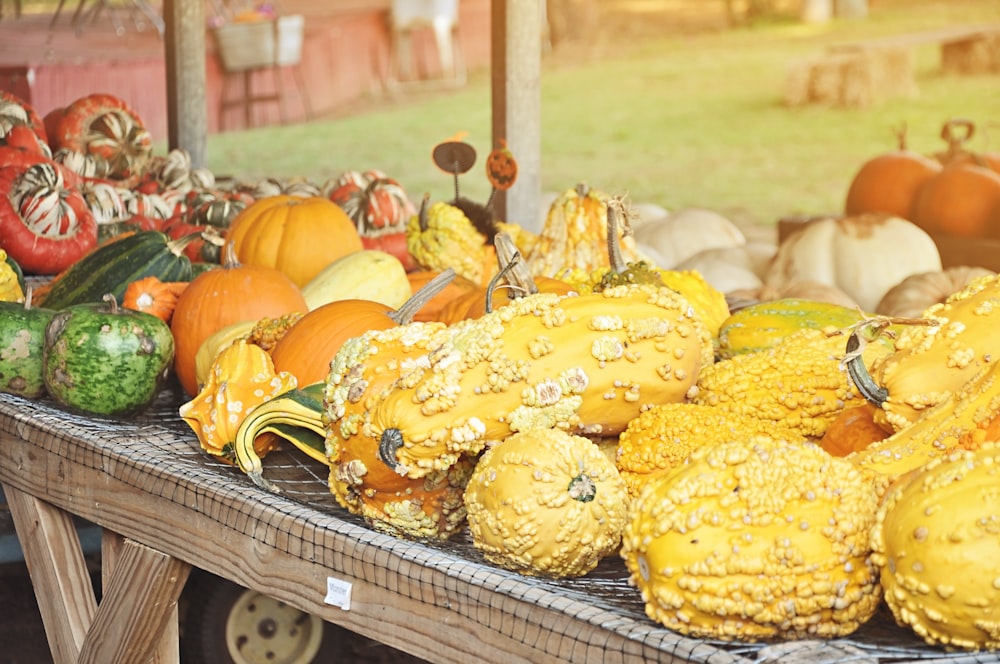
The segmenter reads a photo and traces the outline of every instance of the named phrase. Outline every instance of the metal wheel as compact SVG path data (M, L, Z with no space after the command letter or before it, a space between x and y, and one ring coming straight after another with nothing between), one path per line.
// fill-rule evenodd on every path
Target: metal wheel
M181 639L182 663L187 664L307 664L317 661L324 644L328 648L334 644L324 642L326 624L318 617L301 611L280 601L205 573L197 579L185 593L185 606Z

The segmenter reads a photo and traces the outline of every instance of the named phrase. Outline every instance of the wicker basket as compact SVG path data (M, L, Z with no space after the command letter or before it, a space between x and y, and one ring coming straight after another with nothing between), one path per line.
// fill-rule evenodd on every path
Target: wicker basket
M226 72L236 72L271 66L285 66L298 64L301 59L304 31L304 16L300 15L279 16L276 20L229 23L214 28L213 32L222 65Z

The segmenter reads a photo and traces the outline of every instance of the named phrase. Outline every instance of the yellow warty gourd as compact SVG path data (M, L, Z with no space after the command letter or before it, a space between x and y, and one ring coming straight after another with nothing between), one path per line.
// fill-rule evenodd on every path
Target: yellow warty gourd
M788 336L774 347L721 360L701 372L691 401L731 411L736 416L754 417L771 421L795 432L802 438L820 438L832 420L849 404L862 402L862 398L841 365L845 354L845 337L839 334L831 335L816 329L803 329ZM871 343L864 352L869 359L887 351L886 346Z
M647 484L631 507L621 552L630 573L630 582L641 590L648 616L672 630L699 638L737 640L827 638L848 635L874 615L881 597L877 571L871 560L870 532L878 505L877 493L861 472L844 459L834 458L813 444L759 437L703 447L693 452L686 462Z
M532 429L512 435L483 454L470 477L464 496L470 533L474 544L490 562L523 574L559 577L575 577L584 575L596 568L600 560L617 550L626 518L628 499L623 483L614 465L592 441L557 429Z

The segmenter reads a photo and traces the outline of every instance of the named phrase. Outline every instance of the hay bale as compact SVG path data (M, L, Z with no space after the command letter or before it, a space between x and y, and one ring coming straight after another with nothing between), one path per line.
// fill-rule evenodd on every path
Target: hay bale
M1000 72L1000 34L980 34L943 43L941 48L942 68L946 73L959 74L979 74Z

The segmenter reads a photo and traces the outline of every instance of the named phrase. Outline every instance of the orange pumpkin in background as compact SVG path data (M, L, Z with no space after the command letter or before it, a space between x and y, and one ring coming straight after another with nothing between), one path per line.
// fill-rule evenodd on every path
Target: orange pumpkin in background
M178 297L170 323L175 342L175 372L182 387L191 397L199 392L195 360L198 349L209 336L228 325L243 321L256 321L266 317L278 317L297 312L307 312L307 306L299 288L286 274L276 268L239 264L231 242L225 249L225 263L221 268L209 270L195 277Z
M237 255L243 264L277 269L287 274L300 289L333 261L363 248L363 244L353 221L337 204L322 196L302 197L282 194L259 199L239 213L232 221L227 232L227 239L234 243Z
M915 195L921 186L942 169L941 162L905 147L905 129L898 133L899 145L897 149L874 157L865 162L854 176L849 187L845 207L845 214L849 216L870 212L880 212L908 219Z
M929 233L941 233L968 238L1000 237L1000 173L967 160L960 160L946 166L936 175L923 184L916 194L909 217L915 223Z

